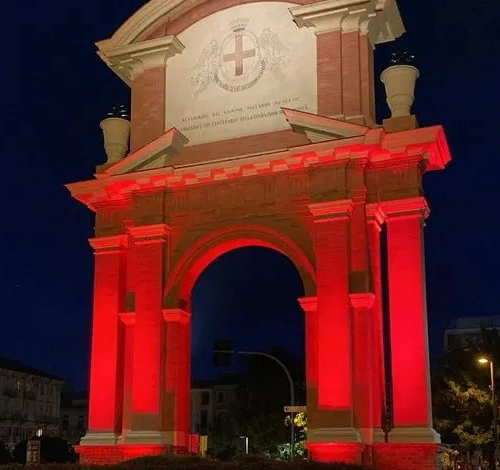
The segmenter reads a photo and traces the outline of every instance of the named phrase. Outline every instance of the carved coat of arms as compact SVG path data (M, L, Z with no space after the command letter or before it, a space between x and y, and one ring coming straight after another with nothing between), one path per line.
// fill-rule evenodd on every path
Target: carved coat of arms
M196 97L203 93L209 86L214 85L230 92L236 92L250 88L257 83L264 74L270 73L278 80L282 81L285 77L285 70L290 63L290 49L281 41L276 33L269 27L262 30L259 35L248 29L249 18L238 18L228 23L231 33L221 41L214 39L204 48L194 68L194 73L190 81L191 85L195 88L194 95Z

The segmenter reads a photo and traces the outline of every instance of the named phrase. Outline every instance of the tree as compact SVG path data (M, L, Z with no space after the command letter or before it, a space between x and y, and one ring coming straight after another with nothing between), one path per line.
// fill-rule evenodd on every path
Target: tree
M500 338L497 330L486 330L482 331L480 341L463 347L456 347L446 352L440 364L439 371L433 379L433 394L434 422L436 429L441 435L443 443L454 445L468 461L479 456L493 456L493 439L490 379L489 369L479 367L477 360L480 354L487 354L493 359L498 369L500 362ZM498 377L497 369L495 373Z

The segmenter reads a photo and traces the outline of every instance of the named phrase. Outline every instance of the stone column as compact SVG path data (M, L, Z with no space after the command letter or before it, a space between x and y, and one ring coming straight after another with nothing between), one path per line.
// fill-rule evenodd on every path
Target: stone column
M153 39L110 50L101 50L100 55L117 74L131 86L132 95L131 100L131 153L146 145L165 133L166 101L166 63L169 58L181 52L184 47L175 36L168 36L160 38Z
M317 404L318 412L312 423L308 423L308 446L315 460L330 461L360 462L362 447L359 434L354 430L353 402L352 349L352 326L349 301L349 254L350 250L349 237L350 220L353 204L351 200L336 201L313 204L309 206L314 218L315 228L314 238L315 244L317 281L317 364L318 381Z
M425 272L423 238L423 223L429 211L425 199L421 197L408 199L385 202L381 204L387 218L388 259L389 283L390 319L392 357L393 405L394 428L389 435L389 443L439 443L439 437L432 427L427 319L425 285Z
M129 231L133 239L134 256L136 260L133 277L133 282L135 290L136 309L133 342L134 346L133 359L131 432L125 438L126 444L139 444L152 446L157 445L159 450L166 444L165 434L162 428L161 395L163 375L162 370L162 355L164 345L162 303L164 283L164 269L167 253L166 245L170 232L170 228L164 224L130 227Z
M370 204L366 206L366 218L370 259L371 274L370 279L370 289L374 294L374 303L372 309L372 343L373 385L373 415L372 419L373 423L373 442L384 442L383 424L382 420L385 418L386 390L385 366L384 331L383 308L382 300L383 296L382 286L380 234L382 225L384 221L384 216L378 204Z
M167 433L168 444L173 447L174 452L186 453L188 447L190 416L191 358L191 315L186 311L179 309L168 309L163 311L163 316L166 323L166 349L165 372L165 429Z
M120 346L119 314L123 309L125 301L126 261L127 235L120 235L90 239L90 243L95 253L94 300L93 317L89 415L88 434L82 439L81 446L111 446L116 444L117 437L121 430L122 396L122 353Z

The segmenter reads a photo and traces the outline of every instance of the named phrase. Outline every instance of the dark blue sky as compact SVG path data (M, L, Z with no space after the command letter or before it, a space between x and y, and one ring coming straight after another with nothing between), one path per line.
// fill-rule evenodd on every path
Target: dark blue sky
M72 380L77 388L86 387L88 372L92 284L92 255L86 239L92 235L93 214L71 198L62 184L91 178L95 165L104 161L99 121L114 103L129 102L129 90L95 55L94 41L106 38L144 2L140 0L29 0L25 2L1 2L0 11L4 41L0 87L0 153L3 179L0 190L3 225L0 234L0 355L20 359L32 365ZM443 329L453 316L500 314L498 305L500 248L499 189L498 111L500 100L499 28L497 23L500 7L496 0L467 1L445 0L424 3L414 0L399 0L408 33L398 41L397 48L414 52L421 72L415 110L421 125L444 124L454 159L446 171L426 175L425 188L432 212L426 228L428 303L433 357L440 352ZM224 336L235 335L244 347L268 348L275 336L280 344L301 350L303 342L300 312L292 301L301 285L290 262L275 253L250 249L246 252L229 254L207 269L195 290L194 351L206 357L214 329L224 324ZM376 50L377 68L381 69L394 45L386 45ZM378 111L381 118L389 114L378 83ZM205 372L202 360L197 360L195 370L201 377ZM273 331L266 321L274 314ZM272 295L276 290L282 293L278 301ZM258 320L252 327L251 316ZM264 288L273 282L273 290Z

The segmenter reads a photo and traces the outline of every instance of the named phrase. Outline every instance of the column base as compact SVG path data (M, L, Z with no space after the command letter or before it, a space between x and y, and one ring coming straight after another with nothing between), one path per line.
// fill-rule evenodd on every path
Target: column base
M430 443L439 444L441 441L440 436L433 428L423 427L414 427L410 428L396 427L390 431L388 438L389 443Z
M385 443L385 434L382 428L374 428L373 431L373 442L374 444L379 443Z
M440 468L439 461L439 453L440 445L436 443L420 443L416 444L408 443L391 443L383 444L373 444L373 465L378 470L436 470Z
M119 436L115 433L109 432L94 432L90 431L80 440L80 446L114 446L117 444Z
M309 443L358 443L362 443L362 437L358 430L351 428L317 428L315 429L308 429L307 438Z
M363 452L365 447L363 443L331 442L316 442L312 443L308 443L307 446L310 456L314 461L328 463L336 462L337 463L362 464L363 460Z
M135 431L131 430L133 431L128 431L123 434L120 440L124 445L139 446L151 446L149 445L158 446L164 446L170 444L169 437L168 433L163 431Z

